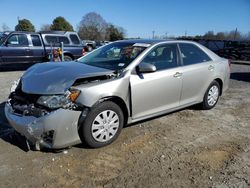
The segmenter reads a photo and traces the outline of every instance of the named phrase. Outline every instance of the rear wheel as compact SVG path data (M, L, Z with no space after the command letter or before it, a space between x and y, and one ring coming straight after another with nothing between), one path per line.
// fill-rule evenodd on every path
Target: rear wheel
M214 80L210 85L207 90L204 96L202 104L201 103L202 109L207 110L212 109L217 103L219 99L220 91L221 90L220 86L218 82Z
M72 61L73 60L72 57L68 56L69 55L64 55L64 61Z
M96 148L105 146L111 143L116 140L116 139L119 135L124 124L124 116L122 111L120 107L116 104L110 101L106 101L106 102L101 103L91 109L83 123L81 127L79 132L82 142L93 148Z

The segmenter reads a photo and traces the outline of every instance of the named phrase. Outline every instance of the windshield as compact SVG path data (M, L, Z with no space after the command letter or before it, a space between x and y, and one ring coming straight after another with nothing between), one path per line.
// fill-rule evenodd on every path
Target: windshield
M107 45L101 48L96 50L90 54L87 55L77 60L80 62L89 65L108 69L115 70L120 70L125 68L126 67L141 53L150 45L146 44L141 44L133 42L116 42Z

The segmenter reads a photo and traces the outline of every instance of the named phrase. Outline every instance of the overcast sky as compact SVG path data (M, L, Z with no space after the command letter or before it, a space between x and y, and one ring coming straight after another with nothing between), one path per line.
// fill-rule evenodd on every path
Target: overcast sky
M0 29L3 23L13 29L17 23L17 17L29 19L35 26L38 31L42 24L48 24L52 23L53 19L58 16L63 16L72 24L75 30L83 15L93 11L99 13L106 21L122 27L126 29L128 37L141 37L148 38L152 37L152 30L157 35L172 35L176 36L183 35L193 35L204 34L207 30L212 30L216 32L223 31L229 31L237 29L245 34L250 30L250 0L164 0L91 0L44 0L40 1L32 0L0 0Z

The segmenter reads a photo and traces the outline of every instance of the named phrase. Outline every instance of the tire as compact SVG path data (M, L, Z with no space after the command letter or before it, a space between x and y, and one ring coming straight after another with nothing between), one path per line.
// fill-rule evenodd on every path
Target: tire
M68 56L69 55L64 55L64 61L72 61L73 60L72 57Z
M99 104L92 108L86 117L81 126L79 130L79 134L82 142L92 148L97 148L105 146L110 144L116 140L120 133L123 127L124 123L124 116L122 111L120 107L116 104L110 101L106 101ZM107 118L104 117L106 116Z
M204 94L203 102L201 104L202 109L204 110L208 110L214 108L217 103L219 99L220 94L220 90L221 90L220 86L218 82L214 80L210 85L206 91L205 96Z

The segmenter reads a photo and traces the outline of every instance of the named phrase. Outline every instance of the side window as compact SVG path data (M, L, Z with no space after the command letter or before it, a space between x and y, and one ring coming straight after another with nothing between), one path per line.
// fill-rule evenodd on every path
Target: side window
M157 47L150 52L146 56L141 63L149 63L155 65L157 70L162 70L176 67L178 66L177 61L177 45L175 44L166 44Z
M58 43L57 37L55 36L45 36L45 38L48 44L52 44L51 43L53 44Z
M8 44L18 46L28 46L29 44L27 36L24 34L15 34L11 36L10 37L7 42Z
M69 44L70 43L68 38L66 37L62 37L64 36L60 37L59 38L59 43L63 42L65 44Z
M183 60L184 65L190 65L205 62L210 61L211 59L208 55L199 48L192 44L183 43L179 44L179 45L181 53L181 56Z
M43 45L42 44L39 36L37 35L31 35L32 42L33 46L39 47Z
M72 42L72 43L76 44L80 44L80 41L77 36L78 35L70 34L70 38Z

